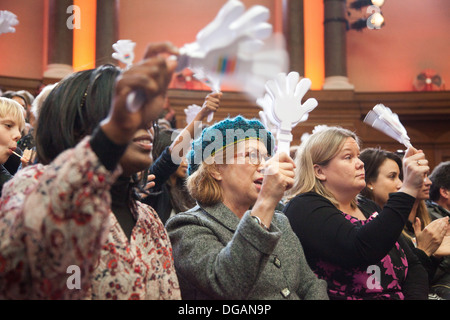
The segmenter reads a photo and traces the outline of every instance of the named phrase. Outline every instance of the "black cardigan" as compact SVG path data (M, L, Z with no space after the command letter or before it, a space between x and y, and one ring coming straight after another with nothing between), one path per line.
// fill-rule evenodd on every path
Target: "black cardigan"
M357 204L362 211L367 217L376 211L380 213L377 218L359 227L353 224L344 217L340 210L335 207L330 201L315 193L309 192L293 198L285 207L284 211L289 220L294 231L299 238L304 250L306 257L311 265L319 258L344 268L365 267L375 264L385 257L398 241L407 256L409 268L407 276L414 280L409 283L412 287L404 289L409 291L408 298L413 299L426 299L428 292L428 280L426 272L418 259L407 244L401 234L415 199L404 193L392 193L389 200L381 212L376 209L376 205L370 201L363 201Z

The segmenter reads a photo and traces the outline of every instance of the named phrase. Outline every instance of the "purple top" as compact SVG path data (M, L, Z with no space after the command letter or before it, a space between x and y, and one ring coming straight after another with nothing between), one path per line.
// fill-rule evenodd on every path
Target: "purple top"
M402 292L402 283L404 282L408 272L408 263L405 254L397 241L394 247L378 264L371 265L366 268L362 267L344 268L319 259L311 266L312 270L318 275L318 277L327 281L330 298L351 300L367 298L374 299L404 299L404 295ZM379 214L376 212L365 221L359 220L347 214L342 213L345 218L355 225L363 225L376 217Z
M295 233L299 238L309 265L319 278L326 280L328 284L328 292L330 299L427 299L428 293L428 280L426 271L401 234L406 221L414 202L414 198L402 192L391 194L389 200L382 210L369 200L358 199L358 206L368 220L359 220L341 211L328 200L314 192L308 192L295 197L285 206L284 211Z

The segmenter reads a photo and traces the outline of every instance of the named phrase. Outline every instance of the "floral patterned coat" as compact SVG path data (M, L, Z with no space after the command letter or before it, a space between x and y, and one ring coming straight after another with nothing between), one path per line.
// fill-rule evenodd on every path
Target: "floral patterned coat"
M151 207L138 203L138 219L129 242L110 208L110 188L121 172L120 167L112 173L103 166L90 146L89 139L85 139L74 148L63 153L48 166L36 165L23 169L4 187L0 205L0 299L180 299L180 291L173 263L172 248L164 227L156 213Z

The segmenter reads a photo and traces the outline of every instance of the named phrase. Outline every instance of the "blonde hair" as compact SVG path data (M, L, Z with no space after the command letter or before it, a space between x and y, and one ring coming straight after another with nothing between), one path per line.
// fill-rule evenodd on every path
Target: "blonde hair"
M186 185L191 197L202 205L211 206L223 201L223 196L222 189L217 181L214 177L214 174L219 171L219 166L227 164L230 157L235 155L238 147L236 143L216 152L214 156L211 156L204 160L199 166L187 179Z
M286 201L290 200L300 194L312 191L324 197L330 201L339 209L339 204L333 194L326 189L321 180L318 179L315 174L314 165L326 166L337 154L341 149L344 143L347 138L353 138L359 144L359 138L352 131L339 127L325 127L309 136L300 146L294 159L296 167L295 174L295 181L293 186L286 194ZM356 198L352 203L352 207L356 207Z
M14 100L7 98L0 97L0 118L5 118L9 116L13 118L17 124L19 128L19 131L22 132L25 128L25 121L24 114L25 110L19 103Z
M222 201L222 190L217 181L213 176L213 172L217 169L215 163L209 164L202 162L198 168L192 175L188 177L187 182L187 188L192 198L201 204L208 206L214 205Z

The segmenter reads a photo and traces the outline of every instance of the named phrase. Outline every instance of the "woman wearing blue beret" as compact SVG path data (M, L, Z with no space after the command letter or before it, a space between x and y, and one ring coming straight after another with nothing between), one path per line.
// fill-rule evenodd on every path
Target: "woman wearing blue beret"
M248 120L239 116L233 119L226 119L203 130L202 135L194 141L189 156L189 176L187 186L197 205L188 212L180 213L169 219L166 225L173 248L174 260L183 299L236 299L240 300L261 299L328 299L325 282L316 277L306 262L300 242L292 230L286 217L277 210L285 191L292 186L294 174L294 162L286 153L279 153L273 156L274 141L272 136L258 120Z

